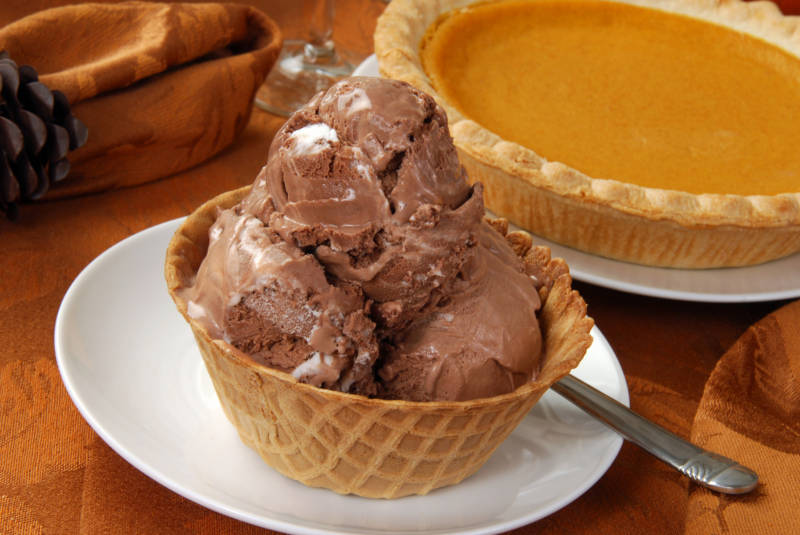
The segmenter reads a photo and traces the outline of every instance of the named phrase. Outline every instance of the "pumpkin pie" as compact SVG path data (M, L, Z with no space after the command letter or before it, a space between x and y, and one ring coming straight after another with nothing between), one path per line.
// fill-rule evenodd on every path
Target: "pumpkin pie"
M590 253L643 264L687 268L702 268L756 264L800 252L800 18L784 16L773 3L730 0L505 0L475 3L467 0L393 0L379 20L374 44L382 75L406 81L433 95L446 110L459 155L472 181L484 182L487 207L536 234Z

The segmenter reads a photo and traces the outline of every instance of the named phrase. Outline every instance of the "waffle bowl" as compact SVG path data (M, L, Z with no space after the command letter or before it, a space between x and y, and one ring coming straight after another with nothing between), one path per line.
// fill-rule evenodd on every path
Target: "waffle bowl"
M508 232L505 220L491 221L522 258L540 268L542 307L539 317L543 340L542 366L537 379L505 395L460 402L415 402L375 399L318 388L298 381L291 375L266 367L224 341L212 339L207 330L190 317L180 290L191 285L208 246L208 231L220 208L228 208L239 202L249 191L249 186L217 196L196 210L176 231L166 252L165 275L171 296L190 325L224 411L245 444L257 451L264 461L280 473L312 487L323 487L339 493L375 498L395 498L415 494L425 494L437 488L457 484L478 470L550 386L579 364L590 344L593 320L586 315L586 303L571 286L571 278L564 260L550 258L549 248L533 246L528 233Z

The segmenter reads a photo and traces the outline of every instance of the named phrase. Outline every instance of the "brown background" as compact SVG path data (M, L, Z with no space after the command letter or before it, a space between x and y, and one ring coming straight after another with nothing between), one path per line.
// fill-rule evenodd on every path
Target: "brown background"
M71 404L56 369L53 347L53 327L58 307L69 284L90 261L114 243L147 227L184 215L218 193L250 183L265 160L268 144L283 119L254 110L249 126L235 144L211 160L185 173L142 186L78 198L23 206L20 220L14 224L0 219L0 533L260 533L264 531L204 509L158 485L125 462L95 435ZM617 354L628 380L634 409L687 438L706 382L718 359L750 325L785 303L705 304L647 298L576 283L589 305L589 311ZM687 505L688 485L685 479L626 442L609 472L581 498L550 517L516 531L520 533L674 533L682 531ZM335 35L340 44L355 51L355 60L371 53L373 24L385 5L381 0L338 0ZM290 36L298 33L295 3L262 1L253 2L283 25ZM0 25L48 5L62 5L70 2L4 0L0 9ZM800 11L798 0L784 1L787 11Z

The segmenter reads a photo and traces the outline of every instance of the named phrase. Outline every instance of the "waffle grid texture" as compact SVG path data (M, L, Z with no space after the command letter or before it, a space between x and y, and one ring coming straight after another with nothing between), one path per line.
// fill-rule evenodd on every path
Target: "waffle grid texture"
M211 339L207 331L188 316L179 289L190 284L207 246L207 231L219 206L233 206L246 192L239 189L212 200L190 216L174 237L167 252L166 278L177 307L189 322L226 416L237 429L243 442L258 452L265 462L282 474L310 486L327 488L340 493L379 498L394 498L414 494L425 494L436 488L456 484L478 470L553 382L567 373L579 363L591 341L592 320L586 316L586 304L573 289L566 265L558 259L552 260L546 247L532 247L528 234L508 233L505 221L494 221L493 226L507 236L513 248L527 261L544 267L546 282L540 291L544 304L540 316L544 345L543 364L537 379L509 394L464 402L414 402L373 399L322 389L297 382L291 375L267 368L223 341Z

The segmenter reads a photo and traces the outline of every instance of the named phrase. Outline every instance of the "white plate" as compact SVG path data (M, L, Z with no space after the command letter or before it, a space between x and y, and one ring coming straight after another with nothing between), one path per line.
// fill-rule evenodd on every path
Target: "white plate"
M748 267L700 270L694 270L648 267L610 259L572 249L537 236L537 242L550 247L554 255L565 259L570 267L570 272L575 279L605 287L636 294L673 299L707 302L754 302L800 297L800 253L761 265ZM378 76L378 64L374 53L358 66L354 74L369 76Z
M168 295L162 273L166 246L181 220L173 220L139 233L110 248L85 268L69 288L60 307L55 328L56 358L67 390L85 419L114 450L145 474L178 493L209 508L250 523L280 531L305 534L400 533L488 533L508 530L534 521L565 506L593 485L610 466L623 440L550 391L480 470L461 484L418 496L389 501L338 495L328 490L308 488L276 473L240 441L234 427L225 418L188 327ZM594 342L576 374L627 405L629 393L620 366L600 330L593 329Z

